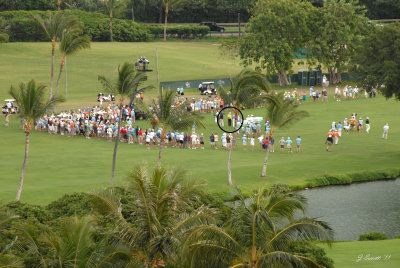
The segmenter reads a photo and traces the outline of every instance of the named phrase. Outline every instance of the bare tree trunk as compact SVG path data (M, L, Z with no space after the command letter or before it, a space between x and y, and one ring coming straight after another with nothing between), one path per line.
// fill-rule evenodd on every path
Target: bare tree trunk
M336 75L336 77L337 83L341 83L342 82L341 77L341 73L338 71Z
M162 153L163 142L166 136L165 133L166 126L164 125L163 124L162 130L160 143L158 159L158 169L161 169Z
M336 73L336 68L330 67L328 67L328 69L330 77L330 84L332 85L337 84Z
M113 14L111 9L110 14L110 41L113 42L113 28L112 30L113 26Z
M23 185L25 173L26 165L28 157L29 147L29 137L30 133L28 130L26 133L25 151L24 161L23 163L22 170L19 183L19 186L16 197L16 201L19 201L21 196Z
M54 68L55 54L56 38L54 37L52 41L52 54L51 71L51 77L49 93L49 99L51 99L53 94L53 88L54 72Z
M164 42L168 41L167 40L167 25L168 11L169 13L168 7L168 3L166 4L165 15L164 30L164 34L163 39L164 37Z
M233 139L232 137L230 151L229 150L228 166L228 186L232 186L232 182L231 169L231 162L233 147Z
M63 67L65 63L65 55L63 52L60 65L60 69L57 81L56 88L55 92L54 97L57 97L58 96L58 92L60 84L61 77L62 75Z
M291 83L288 81L287 76L287 72L285 69L283 72L279 74L278 81L279 79L279 85L282 86L289 86Z
M113 185L115 169L116 161L117 150L120 137L120 129L122 118L122 110L123 102L122 100L119 106L120 106L119 120L118 122L117 135L114 148L113 157L112 168L112 172L110 182L110 187L114 186Z
M263 166L262 170L261 177L265 177L266 175L266 170L268 161L269 153L269 148L267 148L265 157Z

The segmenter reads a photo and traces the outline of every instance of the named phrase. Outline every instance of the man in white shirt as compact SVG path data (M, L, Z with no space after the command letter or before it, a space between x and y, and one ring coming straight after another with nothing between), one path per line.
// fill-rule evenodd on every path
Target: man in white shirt
M388 133L389 127L388 123L386 123L383 128L384 131L383 132L382 138L384 139L388 139Z

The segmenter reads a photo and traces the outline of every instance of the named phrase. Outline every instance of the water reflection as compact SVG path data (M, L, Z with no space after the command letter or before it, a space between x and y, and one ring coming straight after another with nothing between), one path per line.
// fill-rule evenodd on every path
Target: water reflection
M307 216L316 217L329 223L336 231L335 240L358 240L359 234L373 231L377 231L387 233L388 237L393 238L400 233L400 177L396 180L388 181L379 181L364 183L354 184L346 186L336 186L307 190L301 192L309 199L309 205L307 211Z

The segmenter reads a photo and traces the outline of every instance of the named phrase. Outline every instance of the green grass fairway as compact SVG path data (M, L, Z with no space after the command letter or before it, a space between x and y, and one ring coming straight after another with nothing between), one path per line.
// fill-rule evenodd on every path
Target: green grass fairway
M240 141L238 150L233 152L232 163L233 182L248 192L266 184L282 183L293 184L300 183L311 177L324 174L336 174L378 170L400 167L400 131L399 102L380 97L375 99L362 99L343 102L315 103L307 103L299 108L309 111L311 116L288 129L278 130L276 134L277 141L281 136L290 137L294 140L299 134L303 139L302 153L280 153L276 145L275 153L271 153L267 171L267 178L259 178L265 153L259 149L254 152L242 150ZM112 154L114 144L102 140L86 139L79 137L73 138L45 133L32 133L31 142L24 187L21 200L39 204L45 204L65 194L80 191L89 191L108 186L111 169ZM211 114L207 114L205 120L207 129L199 131L205 133L207 149L203 150L186 150L171 148L163 150L163 165L185 168L195 178L207 182L209 190L215 193L226 193L231 189L226 185L228 152L209 148L208 135L213 131L221 134ZM5 128L3 116L0 126L0 200L5 202L13 200L16 193L24 151L24 133L18 128L19 122L14 116L10 128ZM121 186L127 173L133 166L146 163L153 167L156 163L158 151L154 149L147 150L142 146L121 143L119 147L117 159L116 184ZM344 136L331 152L326 152L324 142L332 121L342 120L354 112L364 118L369 115L371 122L371 133L352 133ZM387 121L390 125L389 140L381 140L382 128ZM265 116L263 109L244 111L245 116L250 113Z
M335 267L342 268L396 268L400 267L400 239L395 239L393 240L369 241L338 242L333 244L332 249L325 245L321 245L326 251L328 256L334 260ZM363 258L357 262L359 258Z
M90 49L81 51L76 55L67 57L68 81L68 99L58 107L80 107L96 104L97 93L101 91L101 86L97 79L98 75L104 75L110 78L115 78L117 74L117 66L125 61L135 62L139 56L146 56L150 61L150 68L154 72L148 72L149 78L147 83L156 86L156 48L158 48L159 62L159 81L168 81L232 77L238 74L242 68L239 64L239 60L224 59L221 55L217 41L213 42L179 41L171 41L166 43L162 42L130 43L92 43ZM51 52L51 43L30 43L13 43L1 44L0 49L0 101L7 97L7 92L11 84L16 85L34 78L39 82L50 85ZM54 72L55 76L54 84L56 83L60 64L59 54L57 49ZM65 71L60 82L60 94L65 95ZM146 98L155 96L156 89L144 94ZM306 68L295 64L293 69Z
M85 106L90 103L95 104L100 85L97 79L98 75L105 75L113 79L117 74L117 66L125 61L135 62L139 56L146 56L150 61L150 68L154 72L148 72L150 84L156 86L156 48L158 48L160 81L167 81L214 78L223 78L236 75L241 69L239 62L234 62L221 58L218 43L202 42L173 42L115 43L92 43L90 49L81 51L77 54L67 58L68 78L68 101L61 105L68 106ZM15 85L33 78L50 86L51 49L51 43L9 43L0 45L0 100L4 99L11 84ZM59 72L59 56L57 52L55 67L55 83ZM60 89L60 93L65 95L65 77L63 73Z

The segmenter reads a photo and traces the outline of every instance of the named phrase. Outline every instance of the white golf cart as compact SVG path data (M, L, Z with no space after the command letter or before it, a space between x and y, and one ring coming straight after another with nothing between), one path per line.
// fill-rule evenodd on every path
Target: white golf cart
M202 82L199 86L199 91L201 95L217 95L217 92L215 88L214 82Z
M15 104L13 103L17 100L13 99L4 99L5 103L2 107L2 113L5 114L12 113L10 114L15 114L17 112L17 108Z

